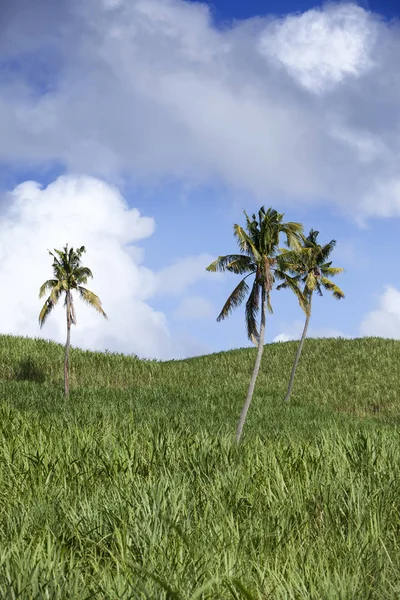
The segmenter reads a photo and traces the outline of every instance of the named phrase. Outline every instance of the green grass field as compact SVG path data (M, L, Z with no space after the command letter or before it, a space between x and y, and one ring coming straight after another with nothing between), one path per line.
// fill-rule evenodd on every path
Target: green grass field
M181 361L158 362L117 355L71 350L71 398L67 405L63 397L63 348L55 343L0 335L0 597L6 599L204 599L396 599L400 597L400 341L378 339L307 339L297 373L291 404L285 406L283 401L297 343L267 344L241 447L234 446L233 436L255 360L256 349L244 349Z

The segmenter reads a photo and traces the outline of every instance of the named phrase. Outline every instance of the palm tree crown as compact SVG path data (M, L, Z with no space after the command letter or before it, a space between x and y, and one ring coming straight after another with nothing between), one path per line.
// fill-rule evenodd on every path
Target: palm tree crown
M236 308L242 304L247 295L246 310L246 324L248 338L254 343L258 343L259 333L256 320L260 307L260 297L265 293L268 312L272 312L272 307L270 301L270 293L276 278L285 281L286 287L292 288L302 304L303 300L294 278L288 275L281 267L281 257L287 253L278 249L280 234L286 235L286 243L289 248L300 250L299 238L302 231L302 224L293 222L282 223L284 215L271 208L266 211L263 206L258 213L258 219L254 213L251 220L245 210L246 224L246 230L236 223L234 227L234 234L242 254L232 254L220 257L207 267L208 271L216 272L227 271L244 276L228 298L216 320L219 321L225 319ZM251 274L255 276L251 289L246 280Z
M328 278L344 272L343 268L332 267L332 261L327 262L328 257L332 252L336 244L336 240L332 240L328 243L324 245L320 245L317 240L319 233L318 231L311 229L308 236L301 235L302 243L302 247L286 252L281 257L281 268L285 270L292 278L295 282L304 284L303 295L307 301L306 308L306 315L309 310L310 299L314 290L322 297L322 288L331 292L336 299L340 299L344 298L344 292L333 282ZM286 281L276 287L278 289L287 288L289 286Z
M82 300L86 302L106 318L108 318L102 307L101 302L98 296L83 286L89 278L93 277L91 270L81 264L81 260L82 254L86 251L84 245L76 250L69 248L67 244L62 251L55 249L53 254L50 250L49 253L53 258L52 268L53 268L54 279L48 279L40 288L39 299L49 293L49 295L39 315L39 323L41 328L62 295L65 294L65 305L68 310L67 319L69 319L71 324L76 324L76 316L72 294L72 290L77 291ZM69 296L69 301L67 304L67 296Z

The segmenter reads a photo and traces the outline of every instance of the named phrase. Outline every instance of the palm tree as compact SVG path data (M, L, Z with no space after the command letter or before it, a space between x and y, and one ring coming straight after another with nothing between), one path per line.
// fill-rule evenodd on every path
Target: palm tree
M238 422L235 439L239 443L249 407L251 402L261 362L264 346L266 314L267 310L272 313L270 294L276 277L284 281L298 296L300 303L302 302L301 293L296 281L279 268L278 250L280 234L284 234L289 248L300 250L299 236L302 230L302 224L292 222L282 223L284 215L271 208L266 211L263 206L258 213L258 219L254 213L251 220L245 211L246 221L246 230L237 224L234 225L234 234L238 243L241 253L221 256L207 267L207 271L216 272L227 271L241 275L245 275L226 301L216 321L226 319L234 309L241 305L247 296L245 315L248 338L254 343L258 345L258 350L255 365L248 389L247 396ZM260 327L258 331L256 319L261 305ZM253 275L254 277L251 290L246 280Z
M65 294L64 306L66 307L67 331L67 337L65 349L64 372L64 385L65 397L69 398L69 366L70 334L71 324L76 324L76 316L72 291L76 290L82 300L91 306L107 319L107 316L102 307L99 297L82 285L87 283L88 278L92 278L93 276L91 271L88 267L82 266L81 261L82 254L86 251L84 245L75 251L72 247L69 250L67 244L62 251L54 249L55 254L49 251L49 253L53 258L53 266L54 279L47 280L40 288L39 295L41 299L46 293L50 293L39 315L39 323L41 328L62 295Z
M302 248L285 253L280 264L281 269L291 275L295 281L299 283L301 281L304 285L302 295L306 301L305 305L301 305L306 315L305 323L302 335L297 351L290 378L287 392L285 398L285 402L289 401L294 380L296 369L299 361L309 324L311 313L313 292L317 291L320 296L323 296L321 287L331 292L336 299L340 299L344 298L344 292L328 278L343 272L344 269L331 266L333 262L326 262L329 256L333 250L336 244L336 240L332 240L328 243L322 246L318 244L317 239L319 232L311 229L307 237L302 235ZM276 288L280 289L289 287L285 281Z

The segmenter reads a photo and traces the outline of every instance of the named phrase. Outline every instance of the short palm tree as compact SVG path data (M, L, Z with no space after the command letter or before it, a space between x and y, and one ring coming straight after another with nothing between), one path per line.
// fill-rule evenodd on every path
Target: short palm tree
M300 357L307 332L311 315L313 291L316 291L322 297L322 288L331 292L336 299L340 299L344 298L344 292L328 278L336 275L342 273L344 269L331 266L333 262L326 262L329 256L333 250L336 244L336 240L332 240L328 243L322 246L317 241L319 232L311 229L307 237L302 236L302 249L286 252L280 266L286 272L298 283L302 282L304 285L302 292L302 297L306 300L306 304L300 303L306 315L303 333L297 351L291 374L287 391L285 401L289 401L293 385L296 370ZM280 289L289 287L285 281L276 288Z
M279 268L279 239L281 234L286 235L286 242L289 248L300 249L299 237L303 226L299 223L290 222L286 223L282 222L284 215L271 208L266 211L263 206L258 213L258 219L254 213L251 220L245 211L246 223L246 230L237 224L234 225L234 234L238 243L241 253L221 256L207 267L208 271L216 272L227 271L244 276L226 301L216 321L224 319L247 298L245 314L248 339L259 345L256 360L247 395L238 423L236 433L236 442L239 443L249 407L251 402L261 362L264 346L266 311L272 312L270 300L270 293L276 278L283 280L296 294L302 303L301 294L296 281ZM256 320L261 306L260 326L259 331ZM251 289L246 280L250 276L254 277Z
M76 319L73 295L71 291L76 291L83 301L91 306L107 319L107 316L102 307L99 297L82 285L87 283L88 278L92 278L93 276L91 271L88 267L82 266L81 261L82 254L86 251L84 245L75 251L72 247L69 250L67 244L62 251L54 249L55 254L49 251L49 253L53 258L53 266L54 279L47 280L40 288L39 295L41 299L46 293L50 293L39 315L39 321L40 327L42 327L62 295L65 295L64 305L66 309L67 331L67 337L65 349L64 372L64 385L65 397L68 398L69 394L69 364L70 336L71 324L76 324Z

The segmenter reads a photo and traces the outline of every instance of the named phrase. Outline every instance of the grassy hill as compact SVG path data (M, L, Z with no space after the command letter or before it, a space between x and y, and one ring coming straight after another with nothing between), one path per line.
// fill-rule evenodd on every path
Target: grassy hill
M199 430L233 432L245 396L256 356L256 348L242 349L183 360L162 362L145 360L119 354L84 351L72 348L71 353L71 409L76 408L87 415L98 410L113 413L132 411L137 419L148 424L161 417L187 425L195 432ZM352 421L348 416L360 419L370 419L393 423L400 417L400 341L377 338L355 339L307 339L298 368L290 408L282 404L298 342L266 345L255 395L245 433L263 435L289 427L288 415L295 414L295 429L303 427L303 420L317 419L329 422L345 415L343 423ZM0 335L0 382L8 384L2 389L8 403L19 408L53 412L63 408L63 346L52 342ZM306 430L311 429L308 421Z
M283 401L297 342L267 345L241 448L233 447L232 438L254 363L256 349L243 349L180 361L157 362L119 355L71 350L71 399L66 405L62 393L63 346L39 340L0 336L0 598L158 598L187 600L206 599L400 598L400 441L398 427L400 412L400 342L377 338L307 340L298 369L292 401L287 407Z

